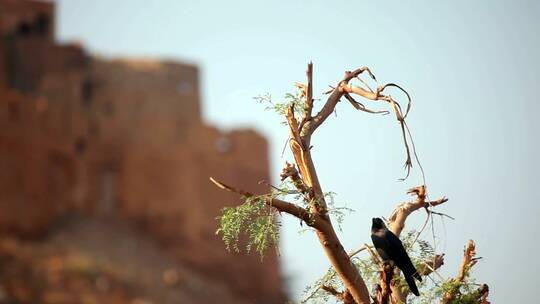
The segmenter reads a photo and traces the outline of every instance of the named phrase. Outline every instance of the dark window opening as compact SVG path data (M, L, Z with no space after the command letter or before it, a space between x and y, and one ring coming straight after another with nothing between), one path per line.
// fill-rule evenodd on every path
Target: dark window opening
M42 14L38 16L37 20L36 18L35 26L36 32L40 35L45 36L49 33L50 23L50 18L48 15Z
M24 22L20 24L19 25L17 29L17 33L18 35L23 37L31 35L32 29L29 23Z
M78 137L75 142L75 146L74 144L76 154L79 155L83 155L86 150L87 146L86 139L83 137Z
M81 101L84 107L88 108L91 107L94 90L94 84L91 80L87 79L85 79L82 84L81 87Z

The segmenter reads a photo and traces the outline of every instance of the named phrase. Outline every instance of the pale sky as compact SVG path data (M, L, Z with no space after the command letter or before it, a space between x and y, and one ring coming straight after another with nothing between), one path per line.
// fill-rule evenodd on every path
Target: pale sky
M455 221L437 219L438 250L447 253L441 273L455 276L465 242L471 238L476 241L478 254L485 258L473 269L473 276L490 286L490 298L493 303L533 303L537 286L536 273L540 270L539 245L535 236L540 227L536 187L540 186L539 101L535 89L540 77L540 3L535 1L358 1L239 1L59 0L58 5L58 36L61 41L79 41L92 53L110 57L141 57L164 58L194 63L200 68L204 120L225 129L244 127L255 128L270 139L271 169L275 181L285 160L291 160L290 154L281 159L281 150L288 133L278 117L253 101L251 97L268 92L278 99L293 90L292 82L304 81L306 62L314 61L315 97L340 80L344 71L369 66L381 82L398 82L412 94L413 108L408 119L427 178L428 190L432 199L447 195L451 200L438 210L456 217ZM314 134L312 151L324 190L338 193L337 200L356 210L346 221L340 236L348 252L368 242L372 216L389 216L397 202L407 200L406 189L421 183L417 169L405 183L396 180L403 176L404 154L399 127L393 115L375 116L356 111L345 101L337 106L337 117L333 116ZM290 294L297 300L304 287L324 273L328 263L313 233L298 234L298 220L284 218L281 251ZM409 227L419 227L425 218L424 212L410 216Z

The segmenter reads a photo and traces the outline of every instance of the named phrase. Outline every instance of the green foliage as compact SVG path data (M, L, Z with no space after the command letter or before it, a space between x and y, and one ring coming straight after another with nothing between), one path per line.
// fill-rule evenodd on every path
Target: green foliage
M260 254L262 259L265 251L269 248L273 246L277 245L278 240L279 236L279 227L272 213L266 215L258 216L248 225L247 232L249 239L247 247L248 253L254 245L256 250Z
M309 213L311 212L310 206L313 205L317 206L319 202L314 200L310 200L302 194L298 192L290 179L287 179L281 183L278 187L272 189L272 197L283 199L290 202L293 202L302 207ZM355 211L353 209L343 206L335 202L336 193L331 191L324 194L328 214L338 223L339 230L341 230L341 226L347 214Z
M253 196L245 199L245 202L239 206L222 208L222 216L217 218L219 221L219 227L215 234L221 234L227 250L239 252L239 240L240 236L243 232L248 236L246 249L249 253L253 247L259 253L262 259L267 249L276 245L279 237L279 226L275 218L273 210L266 206L265 201L267 198L263 196Z
M278 186L273 188L270 194L245 198L244 203L238 206L223 208L219 221L219 228L216 233L221 234L227 250L239 251L239 240L242 233L247 236L246 248L249 253L253 249L259 253L262 259L266 250L277 245L279 234L279 225L275 218L276 212L266 204L267 200L273 198L283 199L295 203L310 212L312 206L317 206L319 202L311 200L303 194L298 192L292 182L288 179ZM417 283L421 297L408 297L408 303L427 304L440 301L448 291L456 295L451 304L470 304L477 303L480 296L476 283L470 277L468 268L464 282L460 282L453 278L443 279L437 275ZM417 269L422 269L435 255L435 250L429 242L418 238L418 232L413 230L402 233L401 239L413 263ZM305 289L302 303L331 303L336 299L322 289L320 285L330 286L337 290L344 290L343 284L333 269L329 268L324 276ZM350 259L357 268L368 286L375 286L379 281L379 268L364 249L363 257L355 256ZM346 212L352 212L349 208L336 206L335 198L336 194L328 191L324 196L329 213L341 227ZM405 293L409 293L408 286L401 274L396 274L393 279L396 285Z
M289 108L292 104L294 112L297 117L301 115L305 106L305 99L301 97L300 93L298 92L296 93L286 93L283 101L274 102L270 94L268 93L254 97L252 98L257 102L263 104L267 104L264 110L274 111L279 115L285 117ZM285 119L281 124L288 124Z
M309 202L306 199L302 194L298 192L290 179L286 179L286 180L280 183L279 186L272 188L271 197L276 198L283 199L288 201L297 203L302 206L307 206Z
M445 293L449 292L455 295L455 297L449 304L477 304L480 297L481 296L478 289L478 284L475 283L475 280L470 278L470 269L466 269L464 282L460 282L458 279L452 278L445 280L438 286L434 288L434 292L439 296L442 297Z
M278 186L273 188L270 194L246 198L243 204L232 207L227 207L222 209L222 215L217 218L219 222L219 227L215 233L221 235L227 250L238 252L240 251L239 245L242 233L247 236L247 242L245 247L248 252L254 249L263 257L265 251L269 248L277 245L279 237L279 224L276 219L276 211L266 205L266 201L271 198L285 199L302 207L309 213L311 212L310 206L318 202L309 201L303 194L298 192L291 181L287 179ZM353 210L349 208L338 206L335 202L335 193L328 192L324 195L326 200L329 214L335 219L341 230L341 225L344 219L346 212L352 212Z
M429 304L439 302L446 292L450 291L457 295L451 304L474 304L478 303L479 294L477 284L470 278L468 270L466 274L465 282L459 282L452 278L443 280L434 275L429 279L425 279L421 282L417 282L421 297L408 297L408 303ZM413 263L417 269L422 269L425 263L433 258L435 254L435 250L430 243L424 240L417 238L418 233L413 230L402 233L401 239ZM305 288L302 303L334 303L335 299L326 292L320 288L322 284L333 287L337 290L343 290L344 288L333 268L329 268L324 276L311 285ZM354 256L351 260L358 269L367 286L374 286L380 281L379 267L373 261L365 249L362 257ZM408 286L402 275L394 275L393 280L401 289L405 294L409 292Z
M322 285L333 286L340 286L341 282L335 272L331 267L323 277L318 280L311 285L306 286L303 292L304 296L300 303L316 303L318 304L329 303L333 300L335 300L334 297L319 287Z
M350 208L336 204L335 199L336 193L331 191L329 192L324 193L325 201L326 201L328 214L335 219L338 225L338 229L342 232L342 225L344 221L346 214L350 214L350 213L354 212L354 210Z

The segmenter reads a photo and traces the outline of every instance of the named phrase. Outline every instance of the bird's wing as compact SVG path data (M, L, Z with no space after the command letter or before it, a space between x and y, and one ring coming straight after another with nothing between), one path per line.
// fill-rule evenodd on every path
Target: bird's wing
M385 261L391 259L389 255L390 249L390 245L387 239L376 234L371 234L371 237L373 244L382 260Z
M421 277L415 274L417 271L414 266L403 245L400 239L389 230L385 234L385 239L389 242L389 247L390 257L403 272L406 277L410 276L410 277L414 276L421 281Z
M405 276L405 279L408 285L410 290L414 295L418 296L420 295L417 287L413 277L411 276Z

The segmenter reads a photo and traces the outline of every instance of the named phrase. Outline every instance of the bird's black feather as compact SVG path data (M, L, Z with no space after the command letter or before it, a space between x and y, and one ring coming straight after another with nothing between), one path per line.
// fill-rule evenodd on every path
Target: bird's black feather
M414 278L422 281L421 277L418 274L400 239L389 230L386 227L380 218L373 218L372 231L371 237L373 244L382 260L385 261L392 260L397 267L401 269L408 284L411 291L417 296L419 296L418 288L415 283Z

